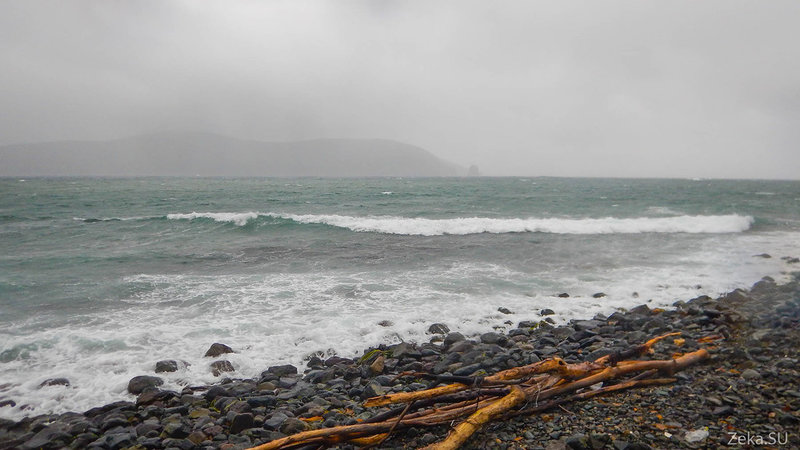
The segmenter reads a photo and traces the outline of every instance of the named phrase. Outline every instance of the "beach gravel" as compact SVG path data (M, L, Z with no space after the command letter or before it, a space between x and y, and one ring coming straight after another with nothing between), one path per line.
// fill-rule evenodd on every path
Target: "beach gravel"
M0 420L0 448L209 449L242 449L305 430L358 423L388 409L362 407L363 399L373 396L428 388L429 381L395 376L406 371L470 376L491 373L558 355L570 363L589 360L641 343L656 335L680 330L682 336L656 344L654 358L663 359L704 347L713 355L707 362L678 373L674 384L622 392L569 404L532 416L491 423L472 437L465 448L530 449L585 449L714 448L753 442L754 437L777 440L773 447L800 449L800 275L794 274L792 281L781 285L766 277L748 291L737 290L715 299L704 296L675 303L674 307L663 310L643 304L629 310L555 326L547 321L526 321L506 332L490 331L476 337L450 331L442 322L430 325L430 342L383 345L365 350L363 358L311 358L304 369L285 364L266 368L257 379L225 379L217 385L185 387L181 392L161 390L161 379L151 374L133 378L127 389L138 396L135 402L121 401L82 412L30 417L18 421ZM444 439L450 428L438 427L398 431L381 446L385 448L416 448ZM223 355L231 348L216 342L207 356ZM175 361L160 361L158 371L172 371ZM706 336L719 336L707 344L699 341ZM230 367L219 363L220 374ZM340 448L356 448L346 443Z

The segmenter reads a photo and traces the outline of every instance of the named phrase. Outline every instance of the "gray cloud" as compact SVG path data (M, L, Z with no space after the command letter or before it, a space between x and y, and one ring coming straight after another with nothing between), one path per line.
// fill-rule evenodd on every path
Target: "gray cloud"
M34 1L0 2L0 144L63 139L104 139L162 130L206 130L250 139L281 140L336 137L393 139L419 145L463 165L477 163L488 174L604 176L686 176L796 178L800 160L800 47L797 30L800 3L789 1L753 2L590 2L264 1Z

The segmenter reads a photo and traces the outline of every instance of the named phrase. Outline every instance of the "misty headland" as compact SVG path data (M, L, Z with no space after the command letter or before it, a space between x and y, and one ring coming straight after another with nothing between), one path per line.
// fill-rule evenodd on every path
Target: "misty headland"
M238 176L295 177L370 177L393 176L428 177L477 175L477 168L473 166L468 169L442 159L421 147L386 139L321 139L278 142L270 142L239 139L211 133L195 132L170 132L144 135L121 139L98 141L64 141L0 146L0 176Z

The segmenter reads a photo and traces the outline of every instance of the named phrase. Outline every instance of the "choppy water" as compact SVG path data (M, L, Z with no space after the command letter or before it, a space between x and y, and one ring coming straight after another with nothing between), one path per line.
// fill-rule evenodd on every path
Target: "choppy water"
M781 256L800 256L800 182L695 180L629 180L524 178L414 179L146 179L0 179L0 400L13 399L18 406L0 408L1 417L85 409L126 397L125 388L130 377L151 372L158 359L183 359L192 365L167 377L169 387L215 381L202 355L212 342L224 342L239 351L230 357L238 376L249 377L276 363L301 364L304 356L320 350L351 357L379 342L426 339L425 331L432 322L445 322L451 329L473 334L538 317L540 308L553 308L561 321L640 304L665 305L702 294L715 295L752 284L766 274L776 277L793 268ZM43 379L67 377L72 385L38 388ZM496 312L501 305L515 312L510 316ZM554 298L559 292L570 292L571 298ZM766 252L773 258L753 257Z

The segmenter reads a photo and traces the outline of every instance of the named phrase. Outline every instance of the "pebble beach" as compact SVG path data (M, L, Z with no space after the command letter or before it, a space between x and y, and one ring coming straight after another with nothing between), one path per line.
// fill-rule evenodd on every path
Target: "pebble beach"
M283 365L268 367L255 379L226 378L212 386L189 386L180 391L162 390L160 373L176 370L182 361L160 360L150 373L133 378L127 387L135 399L111 403L85 411L0 421L0 448L207 449L244 449L308 429L358 423L387 410L383 408L363 408L362 400L378 395L429 388L429 381L395 376L402 371L415 371L462 376L489 374L559 355L568 362L587 361L641 343L654 336L680 330L682 340L667 340L655 346L654 358L662 359L703 347L712 353L710 360L677 373L675 384L625 391L566 405L537 415L492 423L468 440L466 448L531 449L616 449L741 447L746 448L799 448L800 436L800 273L793 273L791 281L780 285L767 276L748 290L736 290L718 298L703 296L676 302L672 308L651 308L646 304L588 320L574 320L563 326L552 326L548 310L540 310L541 321L523 321L506 333L491 331L473 337L450 331L446 323L431 324L429 342L388 345L365 349L361 358L310 358L305 367ZM382 448L416 448L442 440L449 431L446 427L400 430L382 444ZM217 342L206 352L210 367L223 373L232 369L224 355L237 350ZM47 380L58 385L69 380Z

